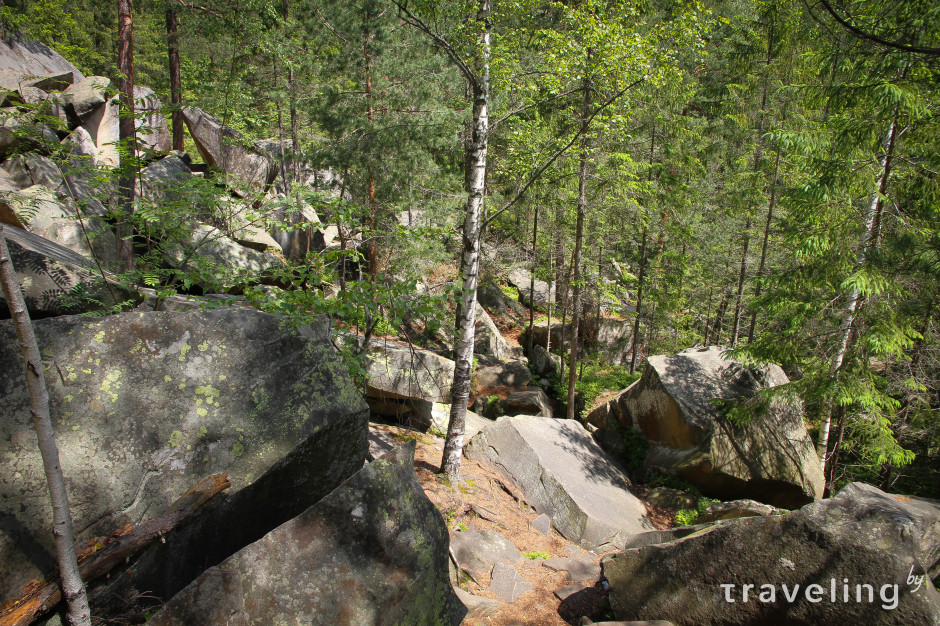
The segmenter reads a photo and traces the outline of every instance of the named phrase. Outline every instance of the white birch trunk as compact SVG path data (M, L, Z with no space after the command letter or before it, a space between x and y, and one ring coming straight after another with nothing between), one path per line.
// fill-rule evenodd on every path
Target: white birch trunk
M883 141L884 152L879 161L879 175L876 189L871 198L865 214L865 226L861 236L853 272L857 272L866 263L874 245L874 237L878 225L882 199L887 187L897 129L897 117L888 128ZM857 286L853 286L846 296L839 333L839 343L830 363L829 374L830 379L837 379L847 353L853 327L861 301L861 293ZM829 436L831 427L832 413L831 406L827 406L822 417L816 448L824 475L826 470Z
M30 411L36 432L53 510L53 531L63 592L68 608L67 618L72 626L89 626L91 621L86 591L81 578L76 557L72 523L64 477L61 468L49 411L49 400L40 353L33 331L28 311L13 267L4 232L4 226L0 223L0 286L7 301L13 321L23 358L30 399Z
M489 124L488 108L489 102L490 13L492 0L481 0L479 18L484 24L481 40L479 71L472 87L473 95L473 127L471 148L468 152L469 168L469 187L467 207L464 221L462 263L464 272L461 305L458 309L459 318L457 322L458 334L455 352L455 370L451 393L452 399L450 418L444 448L441 468L453 485L457 485L464 442L466 412L471 386L480 249L480 237L485 187Z

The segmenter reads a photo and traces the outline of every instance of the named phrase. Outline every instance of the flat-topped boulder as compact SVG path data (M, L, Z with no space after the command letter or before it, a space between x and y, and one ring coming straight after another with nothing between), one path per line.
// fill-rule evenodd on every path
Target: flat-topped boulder
M713 346L706 348L691 348L674 355L656 355L648 358L642 378L617 398L618 410L611 411L626 427L641 430L653 445L645 463L692 482L705 494L724 500L748 498L780 507L796 508L821 497L825 483L816 453L803 419L803 406L798 399L786 394L774 395L765 408L743 425L736 425L726 418L716 404L747 400L765 389L790 382L779 366L769 365L759 369L750 369L722 357L723 347Z
M692 534L675 540L638 546L605 559L602 567L610 585L610 602L618 620L668 619L677 624L868 624L891 625L940 623L940 594L932 583L936 579L940 520L940 501L890 495L868 485L853 482L832 498L815 502L786 515L749 517L696 527Z
M167 599L209 564L214 564L310 506L361 467L367 453L367 409L331 343L325 320L295 331L281 317L236 306L210 311L128 313L100 318L66 316L34 321L38 345L46 361L52 419L61 461L69 491L78 544L158 515L188 489L210 473L229 472L234 486L207 506L195 521L166 540L173 548L157 556L145 554L128 573L113 573L111 579ZM54 566L51 514L45 480L30 416L23 365L11 322L0 322L0 395L3 399L0 430L0 536L0 601L9 600L31 578L49 574Z
M418 484L414 474L414 440L372 462L335 489L327 497L203 574L166 604L148 623L158 626L190 626L194 624L400 624L459 625L467 611L454 592L448 577L448 533L444 520Z
M628 490L630 482L577 421L540 417L505 417L500 418L471 439L466 448L468 458L494 466L522 490L527 501L539 511L550 516L555 527L566 538L584 547L591 548L622 546L627 537L654 529L647 517L645 505Z

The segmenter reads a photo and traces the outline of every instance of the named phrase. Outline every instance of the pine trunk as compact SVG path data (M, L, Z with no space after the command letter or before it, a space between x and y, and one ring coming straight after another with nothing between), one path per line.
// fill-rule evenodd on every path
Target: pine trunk
M42 459L53 511L53 532L63 591L68 607L67 617L72 626L88 626L91 621L86 591L80 575L76 556L71 516L65 482L61 467L49 410L49 398L44 375L44 369L29 315L12 263L4 232L4 226L0 222L0 286L8 305L23 357L30 402L30 409Z
M168 58L171 98L172 149L180 151L184 150L184 133L182 115L180 109L182 105L182 95L180 61L178 35L178 23L175 10L172 4L168 2L166 10L166 21L168 52Z
M640 266L638 280L637 300L636 315L634 323L632 340L630 368L629 370L632 375L635 371L636 367L637 354L639 349L639 341L640 319L642 314L643 300L643 293L647 255L648 230L644 228L642 237Z
M119 190L122 213L116 228L116 250L118 263L123 271L130 271L134 268L133 251L133 231L131 221L135 195L135 169L136 151L133 56L133 0L118 0L118 63L121 76L120 85L120 101L119 140L125 151L120 163Z
M587 204L586 189L588 162L588 130L591 101L591 85L589 79L585 79L583 87L581 138L581 147L579 163L579 178L574 256L573 261L572 328L572 334L570 343L567 400L567 419L575 419L575 388L577 373L581 309L581 272L584 222ZM590 63L591 52L589 48L587 55Z

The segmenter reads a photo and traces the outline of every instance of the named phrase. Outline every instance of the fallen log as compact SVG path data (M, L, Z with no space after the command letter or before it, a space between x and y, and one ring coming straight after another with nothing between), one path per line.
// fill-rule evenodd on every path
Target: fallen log
M128 525L109 536L94 538L77 554L80 574L85 584L107 574L117 566L127 561L157 541L165 542L164 535L180 524L211 498L231 486L228 474L221 473L209 476L201 480L178 499L161 515L134 527ZM52 612L63 599L58 577L54 576L49 580L37 579L24 586L24 595L0 607L0 626L26 626Z

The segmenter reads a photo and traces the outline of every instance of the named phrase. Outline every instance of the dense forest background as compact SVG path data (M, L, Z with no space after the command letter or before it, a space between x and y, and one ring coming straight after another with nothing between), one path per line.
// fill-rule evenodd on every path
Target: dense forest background
M279 202L312 203L324 217L362 232L364 273L340 309L326 307L308 290L331 269L308 259L288 269L301 289L259 294L268 310L322 310L396 334L419 308L406 288L417 280L454 285L459 271L459 243L472 175L474 72L486 71L490 127L483 202L484 280L511 262L525 262L538 278L574 288L582 315L601 315L600 302L634 328L632 371L644 355L671 352L697 344L726 344L739 359L781 363L795 382L787 387L806 401L808 420L832 433L823 445L830 484L858 478L890 489L936 496L940 471L940 353L937 314L940 297L940 82L940 6L930 0L836 0L578 1L417 2L285 0L137 0L133 5L134 83L153 88L172 111L168 41L178 50L181 104L198 106L250 139L275 139L284 147ZM48 43L88 75L118 76L119 1L7 0L0 4L2 27ZM329 169L343 182L339 198L326 195L301 174ZM426 323L454 324L446 309L433 304L420 311ZM398 215L423 215L424 229L401 229ZM480 32L490 34L483 66ZM455 289L439 295L456 308Z

